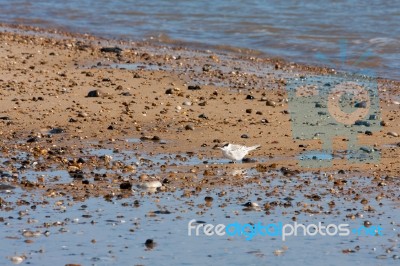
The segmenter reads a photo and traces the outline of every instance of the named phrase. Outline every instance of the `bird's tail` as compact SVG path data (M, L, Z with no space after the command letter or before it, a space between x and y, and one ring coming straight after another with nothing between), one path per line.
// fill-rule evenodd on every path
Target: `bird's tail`
M247 149L250 151L254 150L262 146L258 145L254 145L256 146L252 146Z

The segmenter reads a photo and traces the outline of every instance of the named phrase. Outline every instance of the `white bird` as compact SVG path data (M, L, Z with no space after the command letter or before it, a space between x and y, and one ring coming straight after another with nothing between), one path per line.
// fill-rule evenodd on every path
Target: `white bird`
M220 149L225 157L231 160L238 161L242 160L249 152L256 149L260 147L260 145L257 145L249 147L235 144L226 143L223 147L218 147L218 149Z

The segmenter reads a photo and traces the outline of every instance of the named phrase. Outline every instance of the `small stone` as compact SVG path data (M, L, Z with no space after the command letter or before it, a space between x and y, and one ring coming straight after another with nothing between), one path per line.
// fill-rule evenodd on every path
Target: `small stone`
M201 87L198 85L189 85L188 88L188 90L201 90Z
M205 64L202 68L203 72L209 72L211 69L211 65L209 64Z
M151 249L153 249L156 245L156 244L153 239L147 239L145 243L146 248Z
M246 113L251 114L252 113L252 109L246 109L246 111L245 109Z
M398 137L399 136L397 132L388 132L387 135L395 137Z
M374 134L370 131L365 131L365 134L369 136L372 136Z
M204 114L201 114L197 117L204 119L208 119L208 116Z
M369 227L373 224L369 221L367 220L365 221L364 222L364 226L368 228Z
M251 95L247 95L246 98L248 100L253 100L254 98L255 97Z
M166 90L165 93L166 94L170 94L168 95L173 94L173 89L170 88Z
M266 101L266 106L270 106L275 107L276 105L277 104L273 101L269 100Z
M377 120L377 115L373 114L370 115L368 120Z
M49 134L58 134L65 133L65 130L61 128L52 128L49 132Z
M241 138L245 138L246 139L250 137L246 134L242 134L241 137Z
M355 106L357 108L367 108L367 101L363 101L356 103Z
M87 97L101 97L103 95L102 91L98 90L91 90L93 91L89 91L87 95Z
M192 102L188 101L186 101L182 103L182 105L189 106L193 105L192 104Z
M105 53L116 53L118 55L123 51L122 49L116 46L114 47L103 47L99 50L102 52Z
M185 126L185 130L194 130L194 126L190 124Z
M132 184L128 182L124 182L120 184L120 189L132 189Z
M39 137L35 136L30 138L27 140L27 144L28 143L38 142L39 141Z
M206 196L204 200L207 202L212 202L213 201L213 197L209 196Z

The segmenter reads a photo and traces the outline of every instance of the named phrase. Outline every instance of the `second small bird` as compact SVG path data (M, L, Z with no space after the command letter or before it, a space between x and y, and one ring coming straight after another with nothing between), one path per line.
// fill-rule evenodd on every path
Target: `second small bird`
M260 147L260 145L257 145L249 147L235 144L226 143L226 144L221 147L218 147L218 149L220 149L225 157L231 160L238 161L242 160L249 152L256 149Z

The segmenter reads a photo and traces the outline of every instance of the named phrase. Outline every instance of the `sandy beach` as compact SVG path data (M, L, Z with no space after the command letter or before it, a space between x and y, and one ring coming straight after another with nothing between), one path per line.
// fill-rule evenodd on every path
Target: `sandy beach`
M330 168L308 169L299 165L298 156L304 151L322 149L322 143L320 139L302 140L293 138L286 86L289 79L318 75L335 75L335 70L295 64L276 59L261 58L248 52L236 53L151 45L147 43L114 41L86 35L70 34L18 27L0 32L0 86L0 117L1 121L2 183L43 197L43 201L53 197L65 207L99 196L111 201L124 197L132 202L148 193L135 188L151 181L160 181L162 186L157 189L156 196L161 201L172 193L190 197L202 191L210 192L260 184L267 179L294 178L300 182L299 187L260 186L260 191L252 190L263 212L271 212L271 201L280 201L284 196L299 195L297 206L306 213L311 210L323 212L332 201L324 197L346 198L349 205L355 204L351 214L375 209L381 214L379 200L383 198L399 206L399 138L399 82L377 79L378 84L382 129L378 132L363 134L369 128L363 128L358 136L358 142L372 147L381 152L381 159L375 163L351 163L338 155ZM248 155L253 161L230 164L215 147L225 142L250 146L258 144L262 146ZM2 221L7 221L17 208L17 203L9 200L7 194L0 194ZM334 151L346 150L347 140L339 135L333 142ZM69 174L68 179L50 177L43 172L63 171ZM320 199L321 209L300 203L305 199L315 200ZM310 177L308 185L298 180L302 175L319 176L319 181ZM138 159L142 166L128 160L146 153L147 159ZM91 150L110 150L110 155L87 153ZM246 177L237 168L258 173ZM29 262L30 255L21 252L19 256ZM356 219L347 213L343 213L342 219ZM241 202L236 194L232 194L231 201ZM41 172L27 177L26 171ZM367 178L368 182L357 181L360 177ZM99 173L98 169L107 169L108 173ZM358 204L364 197L369 203ZM322 178L326 185L316 185ZM293 218L294 211L287 210ZM161 158L161 163L153 158Z

